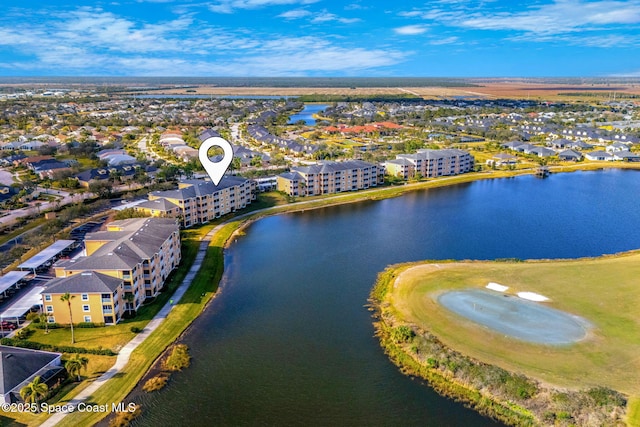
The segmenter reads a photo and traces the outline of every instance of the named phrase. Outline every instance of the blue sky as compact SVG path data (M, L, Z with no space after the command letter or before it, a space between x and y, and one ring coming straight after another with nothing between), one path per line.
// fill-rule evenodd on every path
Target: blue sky
M103 2L20 0L2 0L3 12L0 17L0 76L378 76L472 77L533 76L640 76L640 0L475 1L471 0L404 1L358 0L335 1L331 0L124 0Z

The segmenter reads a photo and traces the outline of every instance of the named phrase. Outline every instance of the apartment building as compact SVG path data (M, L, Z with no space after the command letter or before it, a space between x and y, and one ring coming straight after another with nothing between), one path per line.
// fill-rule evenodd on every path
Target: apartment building
M90 271L65 277L56 278L51 281L41 295L44 313L46 313L48 322L64 324L84 322L101 323L108 325L117 324L122 317L125 304L124 295L124 279ZM70 302L71 316L69 310L69 303L60 299L68 292L71 296Z
M86 273L96 273L118 279L122 281L122 293L112 294L114 315L115 317L117 304L124 310L133 310L138 308L144 300L156 296L163 287L168 276L178 265L181 259L179 227L175 219L169 218L135 218L111 222L107 227L107 231L86 234L85 240L85 256L56 263L54 269L57 278L65 278ZM75 296L74 300L83 301L83 294L92 294L87 290L83 291L69 286L67 282L57 283L56 291L63 293L68 292ZM43 302L47 305L46 295L50 293L48 287L43 292ZM117 288L115 282L106 282L104 286ZM108 293L102 286L100 294Z
M474 159L469 152L463 150L453 149L434 150L432 149L420 149L414 154L399 154L395 160L390 160L385 163L385 167L387 174L400 177L407 179L419 174L423 177L433 178L441 176L455 175L468 172L474 170Z
M354 191L374 187L383 182L382 170L378 165L358 160L351 160L342 162L324 161L314 165L293 167L290 172L282 174L277 177L277 189L291 196L308 196L326 194L331 194L348 191Z
M189 227L194 225L208 222L223 215L244 208L252 202L255 198L256 185L254 181L234 176L225 176L217 186L209 180L186 180L179 183L178 190L158 191L149 194L149 201L137 205L136 209L153 216L160 216L179 217L184 227Z

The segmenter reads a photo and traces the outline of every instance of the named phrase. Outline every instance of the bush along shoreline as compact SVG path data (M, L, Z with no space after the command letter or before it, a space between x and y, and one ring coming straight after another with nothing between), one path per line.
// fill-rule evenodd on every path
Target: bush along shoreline
M428 331L415 325L409 324L397 318L387 298L398 275L408 264L388 267L385 271L379 274L369 300L374 312L374 327L381 346L392 362L399 367L403 374L423 378L438 394L459 402L483 415L512 426L534 426L543 425L566 426L623 426L627 401L626 397L617 391L602 387L576 391L549 387L532 378L472 359L446 346L435 336Z

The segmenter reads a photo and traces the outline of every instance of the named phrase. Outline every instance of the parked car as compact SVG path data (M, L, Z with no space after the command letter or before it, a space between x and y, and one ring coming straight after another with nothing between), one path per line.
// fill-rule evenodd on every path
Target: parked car
M16 325L13 323L6 321L2 321L1 323L1 327L6 330L14 330L16 329Z

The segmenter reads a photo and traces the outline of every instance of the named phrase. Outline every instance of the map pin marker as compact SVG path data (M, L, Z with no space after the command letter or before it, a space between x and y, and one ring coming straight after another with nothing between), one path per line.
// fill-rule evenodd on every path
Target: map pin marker
M233 150L231 144L221 137L210 137L201 144L199 148L199 160L211 179L213 183L217 186L221 180L231 163L233 158ZM222 159L218 162L214 162L209 158L208 151L212 146L217 146L223 149L224 154Z

